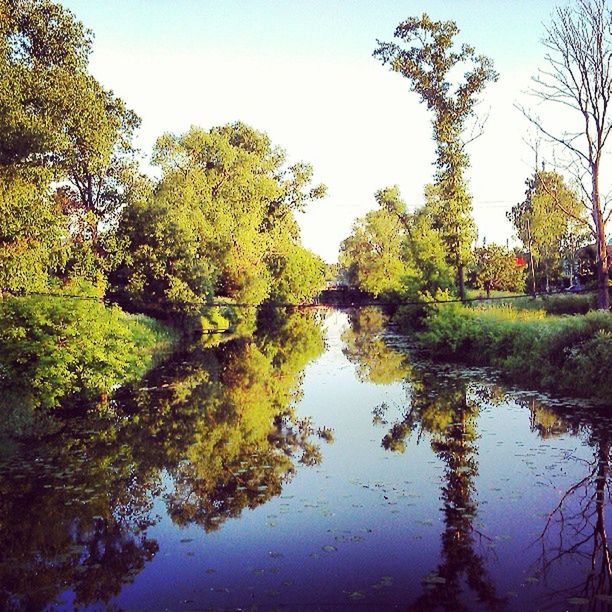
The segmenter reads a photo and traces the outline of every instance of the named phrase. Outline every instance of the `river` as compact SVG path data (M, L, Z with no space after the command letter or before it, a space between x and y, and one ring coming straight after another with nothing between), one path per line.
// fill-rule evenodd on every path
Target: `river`
M325 310L282 316L253 338L190 347L150 373L139 385L119 390L107 407L56 415L48 435L25 441L4 442L0 459L0 607L7 609L121 609L456 610L604 610L612 607L609 531L611 419L587 404L502 385L491 371L428 363L419 358L408 339L385 327L383 314L374 308L353 311Z

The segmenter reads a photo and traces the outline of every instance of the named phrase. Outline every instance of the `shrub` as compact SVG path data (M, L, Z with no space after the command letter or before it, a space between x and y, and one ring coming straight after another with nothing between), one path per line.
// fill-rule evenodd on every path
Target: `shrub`
M0 300L0 391L15 397L20 402L45 408L54 408L69 399L91 401L107 394L118 384L139 379L153 364L154 352L170 346L176 335L168 328L142 315L128 315L117 307L107 307L97 299L39 296L25 297L11 297Z

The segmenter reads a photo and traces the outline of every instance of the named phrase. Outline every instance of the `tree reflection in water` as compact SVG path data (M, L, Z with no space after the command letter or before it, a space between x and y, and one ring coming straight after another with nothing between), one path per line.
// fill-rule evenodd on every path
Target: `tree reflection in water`
M470 600L473 596L486 609L495 610L504 608L505 600L497 595L493 580L487 572L485 551L490 538L475 528L478 508L475 483L478 472L476 419L481 408L476 394L470 393L468 385L465 381L446 378L442 380L434 374L422 372L414 368L410 385L410 407L400 420L394 423L381 442L388 450L405 452L407 438L416 430L419 436L428 434L432 449L444 463L443 482L440 495L445 529L441 533L441 563L423 579L424 591L410 607L416 610L471 610Z
M477 510L475 480L478 474L476 420L483 404L497 404L507 399L507 394L501 387L466 382L470 377L452 376L452 371L439 366L433 371L429 367L409 366L405 352L395 350L385 342L383 331L385 319L382 314L354 312L351 316L351 328L342 336L346 344L345 355L356 363L362 380L377 382L405 381L408 395L408 408L396 419L389 418L390 407L385 404L374 407L373 423L390 427L381 444L390 451L405 452L409 436L428 434L433 450L445 463L441 496L444 525L441 562L437 569L424 578L424 592L409 608L417 610L469 610L470 604L463 590L470 589L482 607L494 610L504 608L508 602L497 594L486 567L486 546L488 538L474 527ZM530 428L544 440L567 434L583 436L593 449L593 459L588 462L569 455L564 460L584 463L585 475L561 494L558 504L548 514L538 542L541 552L533 571L548 587L539 604L539 609L565 608L569 604L591 610L608 610L612 603L612 565L606 527L606 507L611 503L610 480L610 417L598 416L592 409L564 411L543 405L540 400L516 400L530 410ZM563 564L569 561L580 563L584 577L578 584L563 579ZM563 588L554 585L561 579Z
M590 461L568 455L567 461L575 461L584 465L584 476L568 488L561 492L558 504L548 514L538 541L541 552L534 570L550 588L540 609L551 609L569 602L589 610L609 610L612 603L612 565L606 527L606 509L612 500L609 479L610 471L611 437L609 422L595 414L583 415L579 413L565 415L564 428L586 436L589 444L593 449L593 457ZM555 585L555 570L569 563L578 563L584 570L584 579L577 581L566 581L561 588ZM531 402L532 413L549 413L553 418L560 419L559 415L543 407L536 402Z
M194 523L211 532L229 518L238 516L245 507L254 508L281 492L283 485L294 475L296 462L312 465L321 460L316 435L308 419L298 420L293 411L294 401L299 397L302 369L324 349L321 327L315 313L269 314L254 337L234 340L207 350L195 346L150 373L137 387L121 389L108 405L58 419L58 431L41 439L22 440L20 451L0 465L0 609L41 609L54 604L67 589L73 589L75 606L106 602L138 574L158 550L158 544L147 535L147 529L157 521L152 511L153 500L161 495L172 520L179 525ZM331 441L329 430L319 436Z
M470 604L463 601L466 587L474 593L478 601L487 609L496 610L504 607L505 601L497 595L493 581L487 573L485 555L476 549L483 548L488 538L474 527L477 511L475 480L478 473L476 420L480 409L478 394L468 392L468 385L464 380L451 378L407 366L407 354L395 350L386 344L381 334L386 319L379 311L377 316L358 312L351 314L351 329L342 336L348 344L344 354L359 363L359 369L365 379L378 382L368 374L385 371L384 381L408 379L409 408L390 427L381 444L387 449L396 452L406 451L406 440L416 431L418 436L429 434L433 450L444 463L445 467L440 498L444 517L444 530L441 535L442 557L440 566L423 578L424 589L422 594L409 608L417 610L470 610ZM387 424L387 405L375 407L373 414L374 423ZM479 389L480 396L485 392L489 401L496 399L495 392Z

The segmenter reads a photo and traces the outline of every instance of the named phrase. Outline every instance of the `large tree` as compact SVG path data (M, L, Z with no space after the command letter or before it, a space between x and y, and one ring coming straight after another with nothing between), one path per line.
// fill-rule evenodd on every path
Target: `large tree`
M351 235L344 240L341 245L339 261L348 274L349 282L360 289L376 296L398 294L402 291L404 278L408 273L409 269L403 257L403 248L406 230L405 226L406 206L400 196L397 186L378 191L375 196L379 208L369 212L354 223Z
M167 134L158 139L154 153L154 162L161 166L162 177L150 194L144 191L137 204L126 208L118 228L118 236L127 246L124 259L115 272L112 279L118 292L133 305L148 301L154 305L184 311L196 311L213 295L256 305L270 298L297 302L312 298L324 284L323 267L320 260L301 247L299 231L293 212L301 209L307 201L323 196L323 186L310 187L312 171L307 164L285 165L285 152L273 145L267 135L239 122L205 130L195 127L181 135ZM302 263L301 276L296 270Z
M139 119L120 99L100 85L87 71L92 36L71 12L52 0L0 0L0 197L3 214L0 220L0 258L2 265L0 286L14 291L31 289L44 283L51 267L61 267L65 275L87 271L88 276L100 277L107 266L100 261L99 229L109 230L126 200L126 178L131 179L135 169L131 140ZM65 230L60 238L59 226Z
M597 254L598 305L600 309L609 309L607 241L606 228L612 209L608 210L602 197L600 179L603 156L612 127L609 104L612 100L612 12L606 4L606 0L578 0L574 6L558 8L546 30L545 38L547 69L540 71L534 82L533 93L542 100L560 105L569 111L569 119L574 119L578 126L565 129L552 127L522 108L525 114L540 131L569 154L570 166L579 181L590 212L590 219L586 222L595 241ZM560 201L556 204L570 216L577 218Z
M73 93L86 72L91 45L91 35L71 13L51 0L0 0L0 130L2 134L0 145L0 165L39 165L53 163L58 151L66 146L66 128L81 101Z
M409 214L396 185L378 191L375 196L379 208L369 212L363 217L356 220L351 235L342 242L339 261L340 265L346 272L350 283L362 290L378 296L383 295L388 298L412 301L421 299L426 292L434 296L439 290L448 290L452 284L452 272L445 259L445 249L439 231L433 227L432 207L426 205ZM435 190L429 186L426 190L427 201Z
M57 153L57 173L69 182L69 187L63 188L62 195L71 210L73 222L78 221L83 229L78 239L86 239L98 250L98 233L101 228L110 228L117 220L119 212L126 203L127 186L137 168L132 140L134 132L140 123L140 118L110 91L101 86L91 75L81 75L70 94L79 98L77 111L66 118L65 141Z
M436 146L436 170L435 183L439 190L443 205L437 210L436 223L441 232L446 245L449 262L456 268L459 295L464 298L464 270L470 256L470 246L475 236L471 197L468 192L464 172L470 162L464 147L470 139L463 138L467 123L473 118L478 96L489 82L498 79L491 60L483 55L477 55L473 47L465 44L458 47L454 41L460 30L453 21L433 21L426 13L419 17L411 17L396 28L395 37L399 42L379 42L373 56L410 80L412 91L420 95L421 99L433 113L433 129ZM463 75L459 80L452 77L459 72Z

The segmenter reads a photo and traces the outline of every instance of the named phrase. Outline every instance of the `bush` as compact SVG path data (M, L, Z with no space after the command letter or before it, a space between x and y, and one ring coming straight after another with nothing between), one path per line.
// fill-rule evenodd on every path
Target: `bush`
M588 311L597 309L597 298L596 294L565 294L563 295L558 295L544 296L542 299L545 311L549 314L557 315L566 314L586 314Z
M175 339L175 334L167 327L142 315L128 315L117 307L107 307L93 296L78 298L39 296L11 297L0 300L0 390L6 398L10 395L18 402L49 409L55 408L69 400L93 401L108 394L117 384L140 379L153 364L155 352L169 347Z

